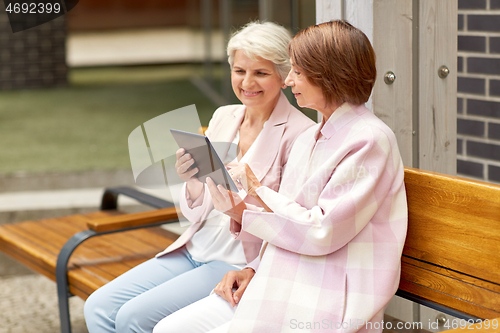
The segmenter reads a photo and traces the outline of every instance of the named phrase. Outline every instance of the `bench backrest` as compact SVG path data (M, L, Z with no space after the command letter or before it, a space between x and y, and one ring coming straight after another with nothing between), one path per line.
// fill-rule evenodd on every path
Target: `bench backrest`
M408 198L409 220L408 233L403 252L400 290L416 295L449 308L484 319L500 317L500 186L483 182L477 181L409 168L405 168L405 184Z

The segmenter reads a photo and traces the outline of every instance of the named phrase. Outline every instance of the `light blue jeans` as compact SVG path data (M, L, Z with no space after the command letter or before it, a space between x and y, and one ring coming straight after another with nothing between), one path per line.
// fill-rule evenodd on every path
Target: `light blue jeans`
M237 269L233 266L220 261L201 263L194 260L184 247L159 258L153 258L132 269L95 291L87 300L84 307L84 313L87 326L90 333L105 332L117 332L121 333L134 332L152 332L154 327L157 322L176 311L209 295L212 290L228 271Z

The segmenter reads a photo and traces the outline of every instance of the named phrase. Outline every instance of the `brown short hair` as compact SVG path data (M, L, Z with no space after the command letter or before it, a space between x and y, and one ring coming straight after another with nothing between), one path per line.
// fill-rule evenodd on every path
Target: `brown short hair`
M344 20L335 20L306 28L298 33L289 44L288 51L294 65L300 69L312 84L320 87L327 101L338 103L348 102L357 105L367 103L376 78L375 53L370 42L364 33Z

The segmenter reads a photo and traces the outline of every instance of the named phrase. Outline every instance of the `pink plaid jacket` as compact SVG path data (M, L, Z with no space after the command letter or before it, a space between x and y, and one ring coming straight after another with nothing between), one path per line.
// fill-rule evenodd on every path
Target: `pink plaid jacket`
M256 152L249 164L261 183L278 191L282 175L282 169L287 162L290 151L297 137L308 128L314 125L314 122L290 104L285 95L281 93L277 104L261 133L261 137L257 143ZM245 114L246 107L242 105L228 105L216 110L209 124L206 135L212 142L232 142L239 128ZM202 204L191 209L185 197L180 199L180 207L183 214L192 224L179 238L164 251L158 254L157 257L171 252L185 245L198 230L207 216L214 209L209 190L205 188ZM247 262L254 260L258 255L262 240L254 236L246 237L242 239L235 235L236 240L242 241L243 248ZM248 204L259 204L249 196L244 199ZM218 151L220 156L223 161L228 151Z
M407 206L403 180L404 171L394 134L386 125L363 106L353 106L346 103L337 109L319 132L319 125L309 129L297 139L292 149L278 194L265 186L256 189L258 194L274 213L246 210L243 216L242 230L265 240L268 244L256 273L241 300L229 332L382 332L381 322L384 310L397 289L400 275L400 261L407 228Z

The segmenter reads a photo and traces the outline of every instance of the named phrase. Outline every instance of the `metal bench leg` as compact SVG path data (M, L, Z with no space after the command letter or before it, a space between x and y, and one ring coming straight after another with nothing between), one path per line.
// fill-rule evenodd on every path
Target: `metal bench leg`
M57 287L58 291L59 312L60 314L60 323L61 333L71 333L71 326L69 308L69 299L70 295L67 292L67 283L66 286L62 284L64 282L59 283L60 280L58 279ZM65 290L61 292L61 286Z
M61 329L61 333L71 333L71 327L69 307L69 297L72 296L69 290L68 277L68 271L67 267L71 256L74 250L84 241L94 236L107 234L142 228L144 226L138 226L136 227L126 228L105 232L98 233L92 230L86 230L78 233L68 240L62 248L58 256L56 266L56 276L57 290L59 302L59 306ZM162 221L155 223L151 223L148 227L158 226L163 224L172 222L174 221Z
M97 234L91 230L87 230L76 234L66 242L58 256L56 267L56 278L59 307L60 317L61 333L71 333L71 327L69 307L69 298L71 295L69 291L68 283L67 266L71 255L78 245L89 238Z

